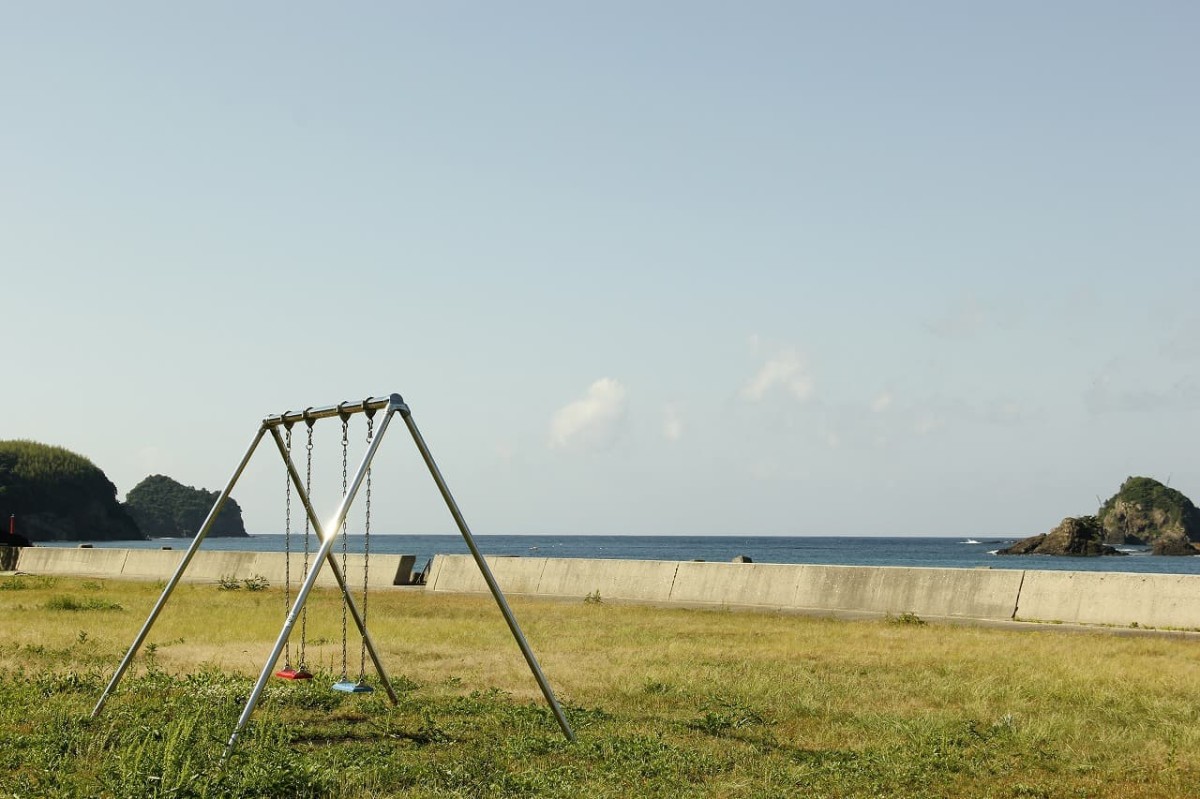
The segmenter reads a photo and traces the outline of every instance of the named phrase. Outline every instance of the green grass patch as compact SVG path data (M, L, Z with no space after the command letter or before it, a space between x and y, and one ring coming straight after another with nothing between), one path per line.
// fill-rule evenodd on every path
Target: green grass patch
M93 597L89 597L81 600L69 595L57 595L50 598L44 605L45 609L53 611L120 611L124 609L119 603Z

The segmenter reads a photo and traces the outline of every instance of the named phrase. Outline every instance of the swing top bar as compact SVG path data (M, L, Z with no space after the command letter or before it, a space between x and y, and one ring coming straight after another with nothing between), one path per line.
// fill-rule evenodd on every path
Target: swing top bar
M386 398L370 397L364 400L355 402L345 402L338 405L308 408L303 411L286 411L282 414L266 417L262 423L264 428L272 428L282 425L292 425L298 422L314 421L319 419L368 412L373 412L386 408L388 412L397 411L406 417L410 414L409 408L397 392Z

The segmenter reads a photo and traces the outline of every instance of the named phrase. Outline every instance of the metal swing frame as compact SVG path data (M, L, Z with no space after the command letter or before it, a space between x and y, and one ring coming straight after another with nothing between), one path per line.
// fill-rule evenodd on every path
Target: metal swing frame
M394 705L399 701L332 548L394 415L399 414L404 420L411 436L530 669L566 738L575 741L574 733L489 566L477 547L467 524L412 417L410 409L399 394L394 393L386 398L372 397L362 401L289 412L265 418L230 479L225 486L93 710L91 717L98 718L108 698L116 688L215 521L264 436L270 433L285 464L293 487L321 544L314 558L314 565L304 579L276 641L225 748L223 760L228 758L257 705L324 563L329 565L386 693ZM357 413L386 411L332 519L323 526L313 508L308 494L279 432L280 427L337 416L344 418Z

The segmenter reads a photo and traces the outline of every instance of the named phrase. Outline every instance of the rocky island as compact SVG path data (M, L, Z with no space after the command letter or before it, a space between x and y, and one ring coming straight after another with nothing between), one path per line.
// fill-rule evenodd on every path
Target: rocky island
M1104 531L1106 543L1113 544L1123 543L1150 546L1154 554L1167 555L1192 555L1200 553L1193 544L1200 541L1200 512L1187 496L1151 478L1143 477L1129 477L1122 485L1119 491L1100 508L1097 517Z
M143 533L151 537L193 537L198 531L219 496L218 492L186 486L165 475L150 475L127 493L125 506ZM215 520L208 536L215 537L247 537L240 507L231 496Z
M1200 555L1200 510L1182 493L1148 477L1129 477L1115 494L1102 505L1095 516L1067 517L1051 532L1026 538L1005 549L997 550L999 555L1044 554L1066 556L1124 555L1113 544L1149 545L1154 555Z

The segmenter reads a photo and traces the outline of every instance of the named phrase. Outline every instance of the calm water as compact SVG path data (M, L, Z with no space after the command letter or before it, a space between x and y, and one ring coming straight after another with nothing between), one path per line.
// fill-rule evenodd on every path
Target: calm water
M1040 569L1200 574L1200 557L1154 557L1145 549L1122 547L1130 553L1127 557L1077 558L1042 556L998 556L990 553L1013 542L1015 538L868 537L832 537L477 535L476 541L483 554L510 555L534 557L728 561L738 555L746 555L758 563L791 563L920 567ZM416 555L419 569L435 554L467 553L465 544L459 535L372 535L372 552ZM284 551L284 535L253 535L245 539L207 538L203 550ZM187 539L161 539L147 542L94 542L95 547L160 548L187 549ZM350 551L361 551L361 536L350 536ZM78 546L78 542L46 542L45 546ZM292 545L295 552L301 548L303 540L294 535Z

